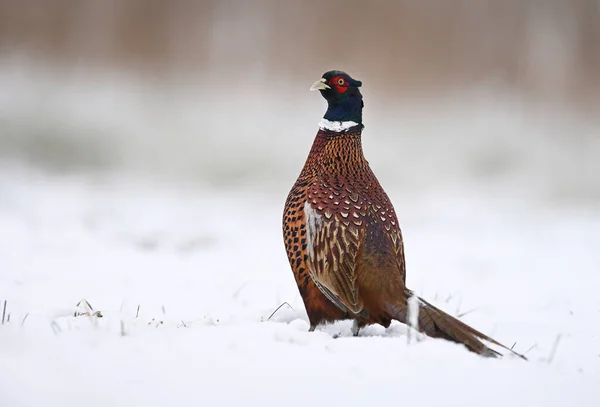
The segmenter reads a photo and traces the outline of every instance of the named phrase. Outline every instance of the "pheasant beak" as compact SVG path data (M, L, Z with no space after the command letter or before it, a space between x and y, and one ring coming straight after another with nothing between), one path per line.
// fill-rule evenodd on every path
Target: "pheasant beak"
M321 90L325 90L330 89L330 85L329 87L326 83L325 84L326 80L325 78L321 78L321 79L317 81L310 87L310 91Z

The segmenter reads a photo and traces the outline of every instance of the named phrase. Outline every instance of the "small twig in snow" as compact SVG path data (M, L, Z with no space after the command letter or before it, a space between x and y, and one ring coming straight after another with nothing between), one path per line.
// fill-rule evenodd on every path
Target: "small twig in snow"
M25 322L29 315L29 313L27 313L24 317L22 321L21 326L23 326Z
M120 320L120 335L123 336L121 337L126 336L125 327L124 321L122 320Z
M282 303L282 304L278 306L268 318L267 321L269 321L282 306L287 305L290 309L294 310L293 309L289 303L285 302Z
M137 319L139 315L140 305L138 305L137 308L135 319L136 317Z

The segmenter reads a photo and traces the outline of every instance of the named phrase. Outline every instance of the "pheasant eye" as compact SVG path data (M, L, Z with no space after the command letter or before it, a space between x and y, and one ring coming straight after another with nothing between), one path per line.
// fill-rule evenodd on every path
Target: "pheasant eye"
M338 84L339 85L344 85L345 82L343 78L341 78L337 80Z

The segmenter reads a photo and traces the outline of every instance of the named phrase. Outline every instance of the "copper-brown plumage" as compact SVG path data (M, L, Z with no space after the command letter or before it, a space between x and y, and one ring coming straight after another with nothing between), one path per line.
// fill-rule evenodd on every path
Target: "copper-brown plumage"
M356 109L363 110L362 97L357 88L362 84L341 71L331 71L314 85L330 103L324 119L338 119L352 126L341 129L320 128L304 166L285 203L283 222L284 241L289 261L308 315L311 332L318 324L348 319L355 320L355 335L359 328L369 324L380 324L387 328L393 320L409 323L408 300L414 294L405 286L406 270L402 235L394 208L363 155L361 139L362 127L361 116L356 114ZM484 345L482 339L508 349L499 343L419 298L417 329L429 336L464 344L470 350L484 356L499 356L497 352Z

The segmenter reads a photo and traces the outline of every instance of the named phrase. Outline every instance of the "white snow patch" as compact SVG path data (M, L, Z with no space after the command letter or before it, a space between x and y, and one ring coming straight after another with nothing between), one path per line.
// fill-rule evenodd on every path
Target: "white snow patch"
M409 328L408 335L409 342L412 334L418 335L418 322L420 306L420 301L417 295L413 294L408 300L408 324Z
M458 345L429 338L407 347L403 325L365 327L358 338L352 337L350 320L308 331L308 321L282 245L281 212L286 192L266 195L199 189L182 189L147 181L82 177L63 177L2 171L0 175L0 305L6 300L11 322L0 325L0 406L176 406L209 405L306 406L307 400L318 400L321 405L369 405L407 403L422 406L450 405L475 406L597 406L600 401L600 350L598 346L600 307L596 293L600 284L598 243L599 213L502 204L499 200L479 197L471 192L405 198L395 189L387 188L402 221L406 249L409 287L435 305L453 314L476 308L462 319L510 346L517 340L516 350L527 353L530 363L513 359L489 360L475 356ZM269 319L273 311L284 301L290 303ZM553 349L557 334L562 334L558 349Z

